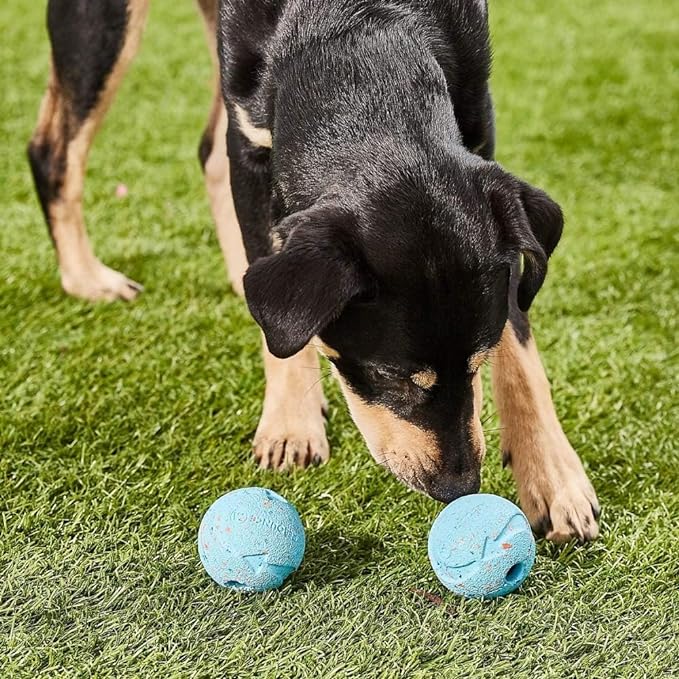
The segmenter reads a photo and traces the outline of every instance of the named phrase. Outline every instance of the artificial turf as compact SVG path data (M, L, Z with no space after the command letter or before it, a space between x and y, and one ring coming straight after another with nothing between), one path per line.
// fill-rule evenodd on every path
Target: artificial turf
M555 547L540 540L534 572L519 593L491 602L463 601L443 592L427 562L425 537L440 505L408 490L372 462L334 387L329 382L331 462L323 467L283 475L256 470L248 452L264 392L258 330L227 283L195 155L209 104L209 60L192 2L154 3L142 50L92 152L85 200L90 232L101 259L147 286L137 303L91 306L65 297L60 291L53 254L30 179L24 152L46 80L48 55L43 3L2 3L0 58L3 70L0 273L0 676L337 677L675 677L679 652L679 457L677 443L677 222L676 159L679 15L667 0L621 3L614 0L496 0L490 4L495 50L493 89L498 113L498 159L514 173L550 191L568 215L566 231L532 315L564 428L582 457L603 504L602 536L594 545ZM220 494L243 485L269 486L296 503L307 529L308 551L301 569L280 591L250 597L218 589L199 567L195 539L200 516ZM513 482L500 463L494 409L486 399L489 450L482 490L515 498ZM115 198L118 181L130 187L127 199ZM443 606L417 591L442 595Z

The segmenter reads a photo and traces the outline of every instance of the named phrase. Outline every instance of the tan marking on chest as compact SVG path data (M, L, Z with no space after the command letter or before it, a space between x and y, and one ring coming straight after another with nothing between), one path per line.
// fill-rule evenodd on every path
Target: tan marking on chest
M241 107L236 104L235 109L239 125L241 131L253 145L268 148L272 148L272 135L271 131L265 128L261 128L254 126L248 113Z

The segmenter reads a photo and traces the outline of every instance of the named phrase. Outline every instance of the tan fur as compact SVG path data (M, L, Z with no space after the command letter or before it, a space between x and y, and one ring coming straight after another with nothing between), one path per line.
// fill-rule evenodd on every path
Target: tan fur
M501 421L501 445L508 455L517 486L522 507L534 527L539 528L547 519L547 538L559 542L577 538L581 540L594 539L598 534L598 527L594 513L599 510L597 498L578 457L565 436L553 406L549 384L540 360L535 343L531 336L525 346L519 342L509 322L505 329L493 362L493 385L495 398Z
M413 373L410 377L411 381L422 389L429 390L436 384L437 379L437 375L435 371L428 369Z
M323 414L325 407L318 356L315 349L308 346L294 356L286 359L278 359L269 352L264 341L263 355L266 378L266 389L262 415L254 439L253 446L255 458L262 468L283 469L293 465L306 466L311 463L326 462L329 458L329 448L325 433L325 422Z
M216 31L216 25L218 13L218 6L219 0L197 0L198 7L204 19L207 31L208 42L211 44L216 42L215 39L215 32L211 31L213 26ZM216 47L215 45L214 58L216 62Z
M440 453L435 437L431 433L421 429L410 423L397 417L393 412L384 406L368 404L355 394L342 377L336 372L338 378L354 421L362 434L372 455L378 463L388 468L401 480L415 490L424 491L424 486L420 476L421 472L432 472L436 469Z
M252 122L247 112L241 107L236 104L235 109L240 129L243 134L253 145L268 148L272 148L272 134L270 130L262 128L255 127Z
M57 253L63 289L68 293L91 301L121 299L132 300L141 289L140 285L101 263L94 254L85 227L82 206L84 179L88 154L94 136L132 59L138 48L148 10L149 0L136 0L130 4L128 28L120 55L96 106L71 140L67 142L65 174L59 199L49 206L49 219ZM48 87L40 109L38 123L32 140L39 144L47 140L53 144L64 143L64 130L73 123L68 104L56 84L56 77L52 65Z
M478 371L488 358L490 354L490 350L483 350L473 354L469 359L468 365L470 372L475 373Z
M486 447L484 434L481 420L481 416L483 401L483 387L481 373L477 372L472 381L474 397L474 412L471 424L470 433L471 439L476 450L479 451L479 455L481 460L485 457Z
M216 39L216 2L212 0L198 0L203 14L206 36L213 63L214 75L214 97L207 129L212 130L213 145L205 166L205 181L218 238L225 262L230 282L234 291L242 297L244 296L243 279L248 264L230 186L230 171L226 140L228 118L221 94Z
M218 237L232 287L240 296L244 296L243 280L248 264L230 186L230 175L226 144L227 114L222 104L215 129L213 148L205 167L205 180Z
M340 358L339 352L325 343L320 337L316 336L311 341L310 345L316 348L323 356L327 358L331 358L335 359Z

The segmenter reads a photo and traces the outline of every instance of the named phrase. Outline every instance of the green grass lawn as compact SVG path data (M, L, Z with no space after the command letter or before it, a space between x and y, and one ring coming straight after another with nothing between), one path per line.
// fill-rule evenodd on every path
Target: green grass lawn
M142 50L92 151L85 209L96 250L105 262L145 284L147 292L133 305L90 306L65 297L60 290L54 257L31 182L24 152L46 80L48 55L43 2L1 4L3 77L0 264L0 676L327 677L670 677L679 658L679 457L677 439L677 167L676 163L679 15L667 0L621 3L615 0L496 0L491 4L495 54L493 85L498 113L498 158L508 169L549 191L563 205L568 225L532 317L565 430L580 453L603 503L602 537L590 546L555 547L541 540L534 572L519 593L491 602L463 601L443 592L428 564L425 538L440 505L408 490L372 461L333 384L329 385L331 461L325 467L281 475L256 470L248 452L264 392L258 330L227 284L195 153L208 108L210 71L199 18L190 1L154 4ZM269 486L297 504L307 531L308 551L300 571L279 591L250 597L218 589L200 567L195 540L201 514L223 492L246 485ZM512 478L501 467L494 409L487 398L489 451L482 489L516 499ZM439 593L448 606L434 604L414 590ZM115 198L117 182L129 185L128 199Z

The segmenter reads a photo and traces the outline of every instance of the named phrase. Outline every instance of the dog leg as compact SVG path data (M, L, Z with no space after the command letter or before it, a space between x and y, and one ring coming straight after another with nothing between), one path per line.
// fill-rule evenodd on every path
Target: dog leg
M142 288L138 284L103 264L94 254L85 227L82 206L83 187L88 153L97 130L138 47L148 9L148 0L104 0L100 2L73 3L66 0L50 0L48 6L48 27L52 50L51 68L47 90L42 101L36 128L28 147L28 154L36 188L57 254L63 289L69 294L92 301L135 298Z
M217 4L216 0L197 0L204 19L207 40L214 67L214 97L208 122L199 146L199 158L205 174L205 181L218 238L224 258L230 282L234 291L243 297L243 276L247 267L247 261L240 229L234 206L230 182L230 172L226 141L228 124L227 114L221 94L219 79L219 66L216 43L216 30Z
M581 541L597 538L599 507L596 495L579 459L566 437L558 420L551 397L549 384L525 315L514 309L493 359L493 390L501 421L501 442L505 464L510 466L516 481L521 505L535 531L556 542L563 542L575 538Z
M294 465L302 467L325 462L329 459L329 448L325 432L325 403L321 381L321 374L317 352L310 345L291 358L278 359L268 351L264 342L263 354L266 379L266 386L263 410L253 443L254 456L261 468L284 469Z
M329 457L329 448L325 433L325 421L323 413L325 407L318 356L315 349L308 346L294 356L284 359L277 358L269 352L264 341L263 353L266 382L263 410L253 443L253 453L261 468L283 469L292 465L305 467L310 464L325 462ZM233 195L248 260L253 261L272 252L270 237L271 214L270 170L268 160L268 149L261 151L255 150L241 132L234 117L230 115L228 138L231 180Z
M330 454L325 432L324 401L318 355L310 345L288 359L278 359L269 352L264 341L263 354L266 382L263 410L253 443L254 456L261 468L283 469L294 465L302 467L326 461ZM230 104L227 136L230 180L234 203L229 202L224 223L224 233L220 236L234 286L242 290L243 264L232 264L230 249L235 248L233 229L236 222L231 216L235 207L247 259L250 263L273 252L271 232L273 205L270 159L270 148L258 146L257 139L248 138L249 129L243 129L243 116L236 116L236 107ZM224 138L219 125L226 125L226 116L222 114L222 109L215 105L213 113L219 108L215 129L213 151L207 159L206 173L208 177L212 165L221 167L223 152L218 146ZM214 0L198 0L205 15L209 41L213 40L213 31L209 19ZM216 184L217 193L224 188L220 178ZM258 76L254 68L248 75L254 79ZM268 30L264 22L261 30ZM219 194L214 205L219 205ZM218 229L222 228L218 216Z

